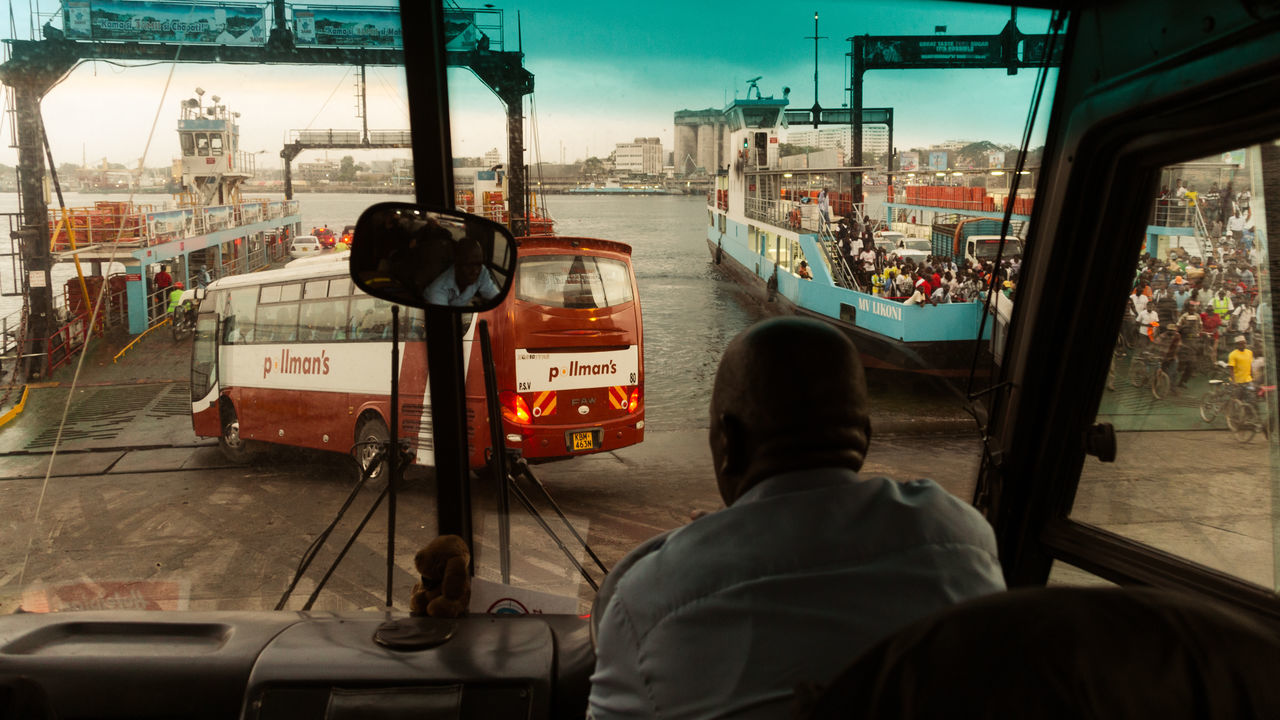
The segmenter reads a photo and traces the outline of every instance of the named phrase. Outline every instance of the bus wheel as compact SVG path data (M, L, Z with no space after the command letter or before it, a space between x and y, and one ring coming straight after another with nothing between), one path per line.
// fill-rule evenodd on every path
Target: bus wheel
M219 440L219 446L225 457L236 464L244 464L250 462L253 458L254 454L251 442L241 437L238 418L233 407L228 403L224 406L222 430Z
M382 446L389 442L390 436L387 426L379 417L374 416L362 421L357 429L355 440L356 446L353 454L362 473L367 471ZM371 480L383 477L387 471L388 466L384 458L368 475Z

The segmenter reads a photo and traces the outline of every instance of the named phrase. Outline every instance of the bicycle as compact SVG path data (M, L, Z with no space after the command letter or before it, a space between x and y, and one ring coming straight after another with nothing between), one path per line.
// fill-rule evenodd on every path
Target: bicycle
M1226 362L1219 361L1212 377L1208 380L1210 388L1202 397L1199 410L1202 421L1209 423L1213 422L1224 409L1232 398L1233 383L1230 369Z
M1239 443L1246 443L1251 441L1257 432L1261 431L1268 440L1271 435L1275 418L1269 416L1269 421L1265 424L1260 421L1257 404L1267 393L1273 391L1276 386L1261 386L1255 391L1246 386L1236 386L1240 389L1228 404L1225 414L1228 428Z
M172 326L172 330L175 341L180 341L195 330L195 306L189 300L181 304L170 313L170 322Z
M1159 353L1145 351L1140 354L1134 356L1131 362L1129 378L1133 387L1137 388L1146 385L1150 386L1153 397L1158 400L1169 394L1172 385L1171 380L1163 368L1163 360Z

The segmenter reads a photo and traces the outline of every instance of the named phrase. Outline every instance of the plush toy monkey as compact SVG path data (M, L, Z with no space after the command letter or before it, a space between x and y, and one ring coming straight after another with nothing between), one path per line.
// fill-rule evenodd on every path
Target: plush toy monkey
M465 542L457 535L438 536L415 554L415 565L421 576L421 582L414 585L410 606L411 615L450 618L466 616L470 599L471 587L468 569L470 554Z

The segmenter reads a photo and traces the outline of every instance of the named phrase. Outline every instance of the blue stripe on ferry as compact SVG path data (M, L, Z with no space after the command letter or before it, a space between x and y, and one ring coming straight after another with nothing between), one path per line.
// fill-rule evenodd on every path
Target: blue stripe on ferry
M814 280L803 280L785 269L778 271L778 292L800 307L836 319L840 318L841 303L856 308L855 322L856 326L893 339L909 342L972 340L977 336L983 308L982 303L975 302L916 307L835 286L813 234L799 234L798 238L806 259L810 259ZM749 270L759 268L757 275L765 281L774 274L774 262L750 249L747 228L729 220L723 239L724 251ZM719 230L709 227L708 238L713 244L720 241ZM989 338L991 323L987 322L983 338Z

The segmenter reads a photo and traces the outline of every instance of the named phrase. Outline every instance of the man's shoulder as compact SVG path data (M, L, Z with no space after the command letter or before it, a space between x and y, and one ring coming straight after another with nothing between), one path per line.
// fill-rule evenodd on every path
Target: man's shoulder
M821 479L801 489L764 488L754 497L747 495L732 506L671 532L660 545L643 548L643 557L631 558L626 575L618 583L619 593L640 601L655 621L678 606L760 578L806 573L811 568L840 572L875 566L887 557L900 556L932 546L967 546L995 558L996 550L993 531L978 512L929 480L898 482L882 477L860 478L849 472L846 480L825 481Z

